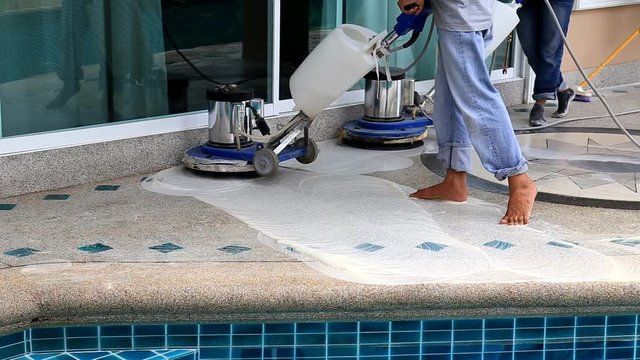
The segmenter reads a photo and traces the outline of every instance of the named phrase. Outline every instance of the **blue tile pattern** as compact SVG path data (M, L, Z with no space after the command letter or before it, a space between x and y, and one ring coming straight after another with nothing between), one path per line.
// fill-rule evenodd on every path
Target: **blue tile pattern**
M67 194L50 194L48 195L47 195L42 199L47 200L56 200L61 201L66 200L71 196Z
M14 209L16 206L16 204L2 203L0 203L0 211L6 211Z
M0 336L0 360L96 360L205 360L260 359L371 360L496 359L550 360L565 359L637 359L639 354L639 315L613 315L609 316L503 318L489 319L445 319L386 321L208 324L120 325L30 329L19 333Z
M119 189L120 187L120 185L99 185L95 187L94 190L99 191L115 191Z
M219 248L218 249L218 250L224 252L232 254L238 254L247 251L251 250L251 248L243 246L237 245L229 245Z
M109 246L101 243L94 243L96 244L87 245L79 247L77 248L80 250L85 252L94 253L98 253L110 250L113 248Z
M378 251L384 248L384 247L379 245L368 243L362 243L354 247L355 249L367 252L373 252Z
M29 256L35 253L40 252L41 251L36 249L30 248L20 248L12 250L11 250L4 253L6 255L16 257L22 257Z
M155 250L160 252L163 253L169 253L178 250L183 249L184 248L180 246L172 243L165 243L163 244L149 247L149 249Z
M430 251L438 252L446 248L447 247L446 245L432 242L425 242L417 246L418 248Z
M499 250L506 250L512 247L513 247L513 245L507 242L502 241L498 240L494 240L484 244L484 246L495 248Z

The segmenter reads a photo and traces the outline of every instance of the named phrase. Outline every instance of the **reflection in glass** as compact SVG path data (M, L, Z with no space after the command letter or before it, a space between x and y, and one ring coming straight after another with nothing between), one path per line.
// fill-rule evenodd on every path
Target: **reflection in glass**
M244 6L249 0L143 0L129 1L107 0L17 0L9 2L0 2L0 48L11 50L0 52L0 136L4 137L158 116L207 109L205 90L219 83L236 82L254 88L257 96L267 98L268 81L267 48L268 40L266 3L264 12L256 13Z

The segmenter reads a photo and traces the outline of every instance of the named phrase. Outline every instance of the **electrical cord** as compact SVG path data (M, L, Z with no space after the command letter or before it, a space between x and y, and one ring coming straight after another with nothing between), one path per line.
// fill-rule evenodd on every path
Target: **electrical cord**
M599 91L592 83L583 69L573 51L565 35L561 25L554 12L549 0L544 0L546 6L562 39L562 40L579 71L595 94L601 101L607 111L608 115L622 132L626 135L633 144L640 148L640 144L627 130L620 122L617 117L613 112L611 108ZM584 120L586 118L578 118L574 119L568 119L565 121L559 121L553 124L558 125L557 124L567 122L570 120L573 121L577 121L576 119ZM626 115L637 112L630 112L619 114L617 115ZM537 127L535 128L527 128L530 129L539 129L543 127ZM550 124L544 127L550 127L552 124ZM517 129L520 130L527 130L526 128L524 129ZM599 116L594 118L601 118Z
M581 117L566 119L561 120L541 126L521 128L515 129L517 131L532 131L539 130L559 125L571 122L597 119L610 117L609 113L602 115L597 115L593 116ZM622 116L640 113L640 110L634 110L616 114L614 115L618 116Z

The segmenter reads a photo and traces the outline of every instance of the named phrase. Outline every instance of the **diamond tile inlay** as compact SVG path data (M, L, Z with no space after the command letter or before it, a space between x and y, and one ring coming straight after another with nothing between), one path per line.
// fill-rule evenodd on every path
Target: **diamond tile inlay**
M378 251L384 248L384 247L379 245L368 243L363 243L354 247L355 249L368 252L373 252Z
M66 200L71 196L67 194L50 194L48 195L47 195L42 199L47 200Z
M82 246L78 248L79 250L91 253L98 253L110 250L113 248L111 246L105 245L101 243L96 243L94 244Z
M502 241L498 240L493 240L493 241L485 243L484 246L495 248L499 250L506 250L512 247L513 247L513 245L507 242Z
M163 244L150 247L148 248L154 250L164 253L167 253L178 250L182 249L184 248L180 246L172 243L165 243Z
M416 247L425 250L437 252L442 250L446 248L447 246L445 245L432 242L425 242L421 244Z
M628 239L617 239L610 241L613 243L626 246L635 247L639 245L640 245L640 239L632 239L634 240Z
M0 203L0 211L6 211L14 209L16 206L16 204L14 204Z
M251 248L238 245L229 245L219 248L218 249L218 250L232 254L238 254L247 251L251 250Z
M551 241L546 244L548 245L563 248L572 248L575 247L571 244L563 242L555 241Z
M20 249L15 249L4 253L5 255L17 257L22 257L29 256L35 253L41 251L36 249L28 248L18 248Z
M120 185L97 185L94 190L99 191L115 191L119 189L120 187Z

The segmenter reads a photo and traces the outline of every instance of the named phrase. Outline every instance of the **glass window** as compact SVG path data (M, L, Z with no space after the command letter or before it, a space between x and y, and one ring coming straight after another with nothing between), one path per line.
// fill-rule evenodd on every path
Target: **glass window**
M172 129L184 118L177 115L205 110L208 106L204 90L221 84L234 83L254 90L255 96L266 100L267 116L290 111L293 106L288 87L288 79L311 51L337 26L344 23L358 24L377 32L392 29L399 12L395 1L381 0L71 0L0 0L0 85L0 138L62 130L100 126L153 118ZM409 48L393 53L388 59L389 66L405 68L420 60L407 76L418 81L415 88L424 93L431 86L436 67L437 35L435 31L426 51L425 46L432 20L430 16L421 37ZM512 66L513 45L506 41L486 63L498 71ZM342 104L362 101L362 80L339 100ZM58 142L50 147L65 146L64 134L57 134ZM99 141L103 129L96 129L90 141ZM398 46L408 41L409 35L397 40ZM32 146L25 141L13 149ZM144 130L135 130L142 132L125 136L145 136ZM109 127L117 132L120 127Z

